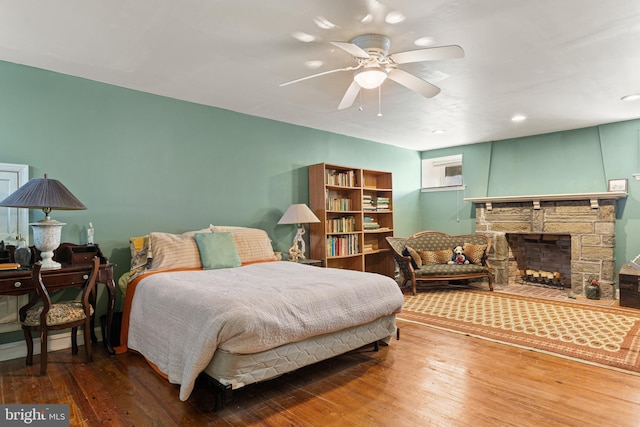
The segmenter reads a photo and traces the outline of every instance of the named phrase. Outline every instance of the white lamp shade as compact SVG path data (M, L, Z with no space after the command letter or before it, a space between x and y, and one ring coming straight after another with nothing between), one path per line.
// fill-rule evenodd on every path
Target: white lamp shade
M358 85L365 89L373 89L378 87L384 82L387 77L387 73L383 69L379 67L370 67L355 71L354 79Z
M277 224L295 224L316 223L320 221L315 215L307 206L307 205L303 203L301 204L294 204L290 205L281 218Z

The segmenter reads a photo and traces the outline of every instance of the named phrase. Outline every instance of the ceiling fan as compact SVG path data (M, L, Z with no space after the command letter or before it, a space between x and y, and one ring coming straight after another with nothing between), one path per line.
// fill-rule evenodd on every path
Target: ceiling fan
M360 35L349 42L330 42L335 46L340 48L353 56L357 63L356 65L326 71L280 84L280 87L300 82L309 79L341 71L354 71L354 79L348 88L337 109L345 109L351 107L360 92L360 88L369 89L377 88L388 78L428 98L435 96L440 92L440 88L408 72L398 68L398 65L426 61L459 58L464 57L464 51L459 45L453 45L420 49L389 54L391 40L387 36L376 34Z

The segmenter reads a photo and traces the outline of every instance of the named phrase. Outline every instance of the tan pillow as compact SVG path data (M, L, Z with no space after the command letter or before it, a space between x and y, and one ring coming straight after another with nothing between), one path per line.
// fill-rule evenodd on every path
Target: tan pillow
M416 250L408 246L404 246L407 252L412 259L413 269L418 269L422 267L422 261L421 257Z
M453 252L451 249L442 249L444 250L430 251L418 251L424 265L445 264L452 258Z
M149 270L168 270L186 268L202 268L199 251L196 243L193 237L194 232L188 232L180 235L176 234L157 232L153 232L149 234L149 241L153 256Z
M484 253L488 245L480 245L467 243L463 243L463 250L467 258L472 264L476 264L481 265L483 259Z
M234 239L240 260L243 265L259 262L276 261L276 257L269 236L264 230L244 227L224 226L210 226L212 232L230 232Z

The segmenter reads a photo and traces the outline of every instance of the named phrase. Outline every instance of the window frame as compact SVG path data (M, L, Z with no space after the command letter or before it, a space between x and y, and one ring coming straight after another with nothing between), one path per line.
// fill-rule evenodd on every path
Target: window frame
M442 191L459 191L465 189L464 181L463 158L462 154L453 155L433 158L422 159L421 166L421 191L425 192ZM447 168L460 167L461 172L460 177L461 184L450 185L446 185L447 174L446 174Z

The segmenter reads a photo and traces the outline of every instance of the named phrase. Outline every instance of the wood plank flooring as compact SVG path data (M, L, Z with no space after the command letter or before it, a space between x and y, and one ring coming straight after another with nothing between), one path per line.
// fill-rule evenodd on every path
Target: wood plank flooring
M48 376L39 377L39 355L32 367L25 367L23 358L0 363L2 403L64 403L70 405L72 426L375 426L640 426L640 376L624 373L400 321L401 339L375 353L370 346L263 383L251 385L234 392L234 399L220 412L212 412L213 395L205 381L199 381L190 399L182 403L178 397L178 388L158 376L140 356L132 353L109 357L101 344L95 347L93 364L85 365L81 350L78 356L71 356L71 349L50 353Z

